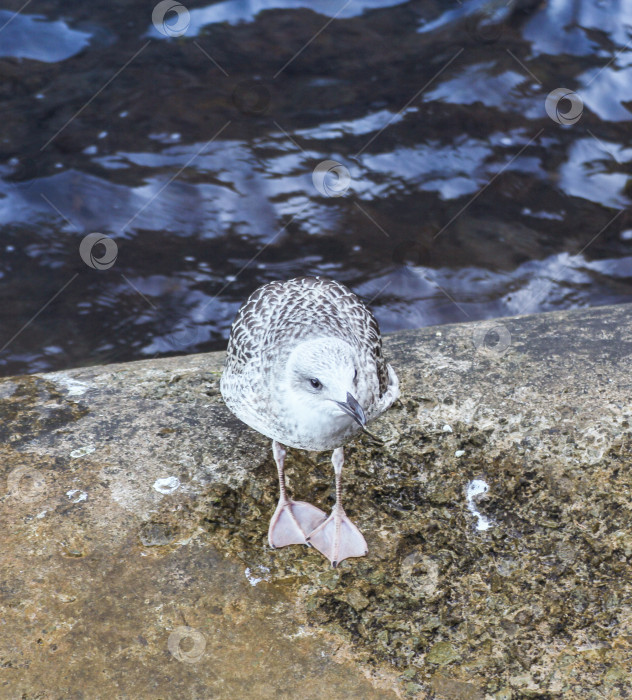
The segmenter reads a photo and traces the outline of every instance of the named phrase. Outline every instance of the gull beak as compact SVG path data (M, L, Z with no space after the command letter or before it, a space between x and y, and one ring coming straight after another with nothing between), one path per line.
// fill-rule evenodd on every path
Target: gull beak
M344 412L350 416L363 428L366 424L366 417L361 406L351 393L347 392L346 402L334 401Z
M361 428L363 432L370 436L376 443L382 445L383 441L378 437L369 431L366 427L366 417L364 411L359 403L351 393L347 392L346 402L334 401L344 412L355 420Z

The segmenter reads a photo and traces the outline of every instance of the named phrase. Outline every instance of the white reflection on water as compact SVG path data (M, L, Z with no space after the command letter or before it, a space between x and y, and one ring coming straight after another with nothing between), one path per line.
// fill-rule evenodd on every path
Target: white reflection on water
M50 63L62 61L78 53L88 45L90 41L91 33L72 29L63 20L47 21L44 16L19 14L0 9L0 28L5 29L0 40L0 57L11 57L21 59L30 59Z
M186 37L196 37L202 28L208 25L222 23L235 24L254 21L259 13L266 10L279 10L306 9L327 17L344 19L358 16L368 10L389 7L406 3L401 0L353 0L349 2L345 0L227 0L201 8L189 10L190 23L186 31ZM146 36L158 39L164 39L165 35L160 34L153 26L147 30Z

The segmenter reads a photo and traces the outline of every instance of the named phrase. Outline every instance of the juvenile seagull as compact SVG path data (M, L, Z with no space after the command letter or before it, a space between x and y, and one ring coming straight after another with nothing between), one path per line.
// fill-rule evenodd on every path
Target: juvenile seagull
M393 369L383 358L380 331L376 320L358 297L340 283L319 277L302 277L283 282L275 281L258 288L241 307L232 326L220 388L227 407L247 425L270 438L279 478L280 498L269 527L269 544L274 548L294 544L309 544L326 556L335 566L346 558L362 556L368 552L365 538L346 515L341 502L341 472L344 460L343 445L375 418L388 409L399 396L399 381ZM284 473L285 446L308 450L333 450L332 461L335 473L336 501L330 516L307 502L290 500L286 493Z

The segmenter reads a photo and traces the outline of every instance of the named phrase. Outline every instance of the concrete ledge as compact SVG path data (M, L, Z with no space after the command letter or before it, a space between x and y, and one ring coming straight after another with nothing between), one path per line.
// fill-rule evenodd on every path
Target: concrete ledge
M269 441L241 425L223 405L218 389L222 352L11 378L0 381L3 531L0 594L0 696L34 698L156 697L279 698L300 698L604 698L629 698L632 636L632 537L631 484L632 306L618 306L399 332L386 339L385 352L401 378L403 399L373 426L387 443L382 450L361 439L347 447L344 473L345 507L368 539L369 555L332 570L318 553L298 546L270 552L266 542L267 525L278 495ZM327 510L334 501L330 454L289 451L288 470L290 492Z

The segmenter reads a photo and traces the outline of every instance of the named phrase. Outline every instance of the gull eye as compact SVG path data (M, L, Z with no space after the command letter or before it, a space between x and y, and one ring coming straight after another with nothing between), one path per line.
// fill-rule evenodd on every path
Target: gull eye
M320 389L322 388L322 384L321 383L318 379L314 378L310 379L311 386L315 389Z
M355 370L354 377L354 381L357 380L358 372L356 368Z

